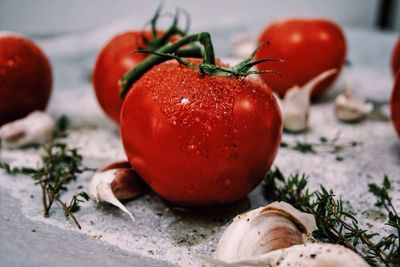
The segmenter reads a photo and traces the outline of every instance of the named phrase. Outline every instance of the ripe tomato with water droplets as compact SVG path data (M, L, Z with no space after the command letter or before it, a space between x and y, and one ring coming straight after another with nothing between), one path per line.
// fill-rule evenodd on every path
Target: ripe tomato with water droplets
M51 68L48 60L46 56L38 46L31 40L21 35L13 33L0 32L0 126L5 123L25 117L30 113L36 110L45 110L51 93L52 77Z
M274 22L264 29L258 40L261 46L256 55L256 59L271 58L279 58L287 61L283 63L279 62L267 62L257 65L257 69L272 69L280 72L281 77L269 74L261 74L261 78L278 94L283 97L287 90L296 85L301 86L324 71L331 69L337 69L339 73L323 81L314 88L312 95L314 100L320 97L326 93L337 77L345 62L346 54L346 46L345 37L339 26L330 21L322 19L298 19L289 19ZM263 42L269 42L270 45L262 45Z
M131 53L140 48L146 48L143 38L143 34L147 39L151 39L152 36L150 32L129 31L121 33L113 37L101 50L97 57L92 76L94 90L98 101L101 107L106 114L117 123L119 122L122 100L119 91L118 80L127 72L142 62L148 55L141 53Z
M393 123L397 132L400 138L400 69L398 69L395 76L395 80L391 99L391 115Z
M203 75L198 72L174 61L168 61L155 66L136 81L126 96L121 112L120 126L123 145L128 158L133 167L153 190L166 199L177 204L189 206L215 205L233 202L244 197L248 193L259 183L272 164L280 143L282 128L281 115L276 101L269 88L263 83L249 77L245 78Z

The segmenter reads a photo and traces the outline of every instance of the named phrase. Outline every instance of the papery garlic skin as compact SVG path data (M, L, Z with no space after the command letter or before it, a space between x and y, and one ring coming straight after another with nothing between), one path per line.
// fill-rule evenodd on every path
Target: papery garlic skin
M360 121L365 118L368 114L372 112L373 108L372 104L367 102L363 99L354 97L353 92L349 89L343 92L336 97L334 104L335 110L335 114L338 119L345 122L353 122Z
M115 179L111 183L111 189L115 196L119 200L126 200L134 198L139 196L143 194L149 190L148 186L144 182L139 176L133 169L119 169L115 174Z
M308 121L310 105L310 100L311 90L303 90L297 86L288 90L284 98L281 102L282 113L283 125L284 129L293 132L300 132L305 131L308 127Z
M332 69L325 71L318 75L301 87L297 86L293 87L287 91L284 97L280 102L281 109L284 129L293 132L300 132L304 131L308 129L308 123L309 113L311 102L311 97L312 91L318 83L328 78L337 73L337 69Z
M99 202L107 202L117 207L129 215L134 222L134 218L132 214L116 197L113 192L111 188L111 183L115 178L115 174L117 170L113 169L114 170L109 170L104 172L100 172L96 173L92 179L90 187L90 194Z
M351 250L339 245L324 243L310 243L308 244L296 245L288 248L280 249L255 257L246 259L239 261L233 261L213 260L211 261L219 266L230 267L255 266L266 267L315 267L344 267L348 266L355 267L370 267L361 256Z
M119 161L108 165L100 169L93 177L90 186L90 194L99 202L107 202L119 208L130 216L134 221L134 218L132 214L120 201L134 198L143 194L148 191L148 187L139 176L131 167L130 163L126 161Z
M0 128L0 132L1 146L8 149L21 147L34 144L41 144L45 143L50 140L55 127L55 123L53 118L46 113L39 111L35 111L30 114L26 117L6 124Z
M289 247L298 244L303 244L311 240L311 233L317 229L314 217L310 214L302 213L289 204L284 202L275 202L268 205L237 216L224 232L218 244L215 254L216 259L228 262L248 259L259 256L274 250Z
M257 266L264 267L340 267L344 266L365 267L369 266L361 256L351 250L339 245L323 243L315 243L311 235L313 231L317 230L316 222L314 216L311 214L301 212L286 202L274 202L266 206L259 208L237 216L224 232L219 242L213 259L205 259L219 266L230 267Z

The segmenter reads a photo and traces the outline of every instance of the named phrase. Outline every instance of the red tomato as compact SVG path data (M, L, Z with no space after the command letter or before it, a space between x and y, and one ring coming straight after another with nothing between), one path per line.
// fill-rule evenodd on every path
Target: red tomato
M154 67L135 82L125 99L122 109L120 122L122 141L129 160L133 167L155 192L169 201L187 206L214 205L232 202L242 198L258 184L269 169L274 159L280 143L282 128L282 121L277 103L268 87L255 79L203 75L174 61L168 61Z
M399 68L396 74L394 86L392 93L391 102L391 114L393 123L397 132L400 138L400 70Z
M344 35L339 26L329 21L321 19L289 19L275 22L269 25L260 35L258 42L269 42L271 46L262 45L256 55L257 60L265 58L278 58L288 61L283 63L277 62L267 62L257 65L258 70L269 69L280 71L282 77L272 74L262 74L261 77L272 89L282 97L288 89L295 85L301 86L322 72L334 68L340 71L345 62L346 52L346 44ZM329 88L338 75L335 75L327 79L314 88L312 95L314 99L322 96Z
M52 77L50 65L47 58L37 45L27 38L21 35L10 33L0 33L0 125L26 116L33 111L38 110L45 110L51 93Z
M398 69L399 69L400 65L400 38L399 38L393 51L391 61L391 66L393 74L395 74Z
M140 48L146 48L143 39L143 32L124 32L112 38L103 48L99 54L96 61L93 72L93 84L97 99L104 112L117 123L119 122L120 113L122 102L120 95L118 83L119 79L127 72L143 61L148 55L141 53L132 54L132 52ZM151 39L151 32L144 32L144 36L149 39Z

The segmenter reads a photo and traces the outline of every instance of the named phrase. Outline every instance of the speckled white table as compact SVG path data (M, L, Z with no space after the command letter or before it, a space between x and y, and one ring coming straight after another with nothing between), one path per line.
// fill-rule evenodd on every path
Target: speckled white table
M92 201L86 203L76 215L83 227L80 231L64 216L62 211L55 209L48 220L42 217L39 188L34 186L30 178L21 176L11 177L0 171L0 266L166 266L170 265L200 266L203 261L198 255L211 255L224 228L233 216L242 211L269 203L263 198L261 185L245 199L224 209L185 211L166 203L152 193L126 204L136 217L136 222L132 222L126 215L110 205L99 205ZM394 205L400 210L400 142L389 122L368 120L358 124L344 124L337 121L333 115L332 97L343 88L344 77L351 83L357 93L377 102L384 103L388 101L393 81L388 66L389 56L397 35L353 29L346 29L348 39L350 68L347 68L329 96L312 107L310 120L311 130L305 135L283 135L284 141L302 140L315 141L321 136L332 137L340 130L342 140L357 140L363 142L361 146L346 150L341 154L345 161L336 161L334 155L328 154L307 155L287 149L280 149L275 163L284 173L303 172L308 174L310 186L314 189L321 184L332 189L345 200L349 201L348 205L357 212L373 209L373 198L368 193L367 184L372 181L380 183L385 173L394 181ZM93 33L39 41L51 58L55 73L55 89L49 109L50 113L55 116L65 114L73 120L73 130L68 138L70 144L79 148L89 166L98 167L108 162L124 158L116 127L104 117L98 107L87 78L97 50L106 37L100 37ZM38 152L33 149L23 150L1 151L1 160L16 165L35 164ZM225 50L226 41L236 29L214 29L214 38L216 49L222 57L230 57L229 51ZM373 230L384 232L383 222L360 213L360 223L371 223ZM91 174L84 174L70 189L65 198L80 186L87 190ZM95 42L89 41L98 36Z

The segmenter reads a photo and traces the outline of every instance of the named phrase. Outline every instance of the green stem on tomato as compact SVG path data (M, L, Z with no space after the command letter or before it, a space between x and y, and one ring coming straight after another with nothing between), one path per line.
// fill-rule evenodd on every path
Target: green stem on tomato
M174 35L178 35L182 37L187 35L187 33L178 28L176 25L172 25L160 38L154 38L154 39L149 41L147 44L148 47L153 50L156 50L164 45L169 42L170 38Z
M178 49L175 53L176 55L180 57L195 58L202 58L202 49L199 47L194 45L194 46L187 47Z
M186 36L180 39L174 43L169 43L163 46L156 51L160 53L173 54L180 56L180 51L184 52L186 56L189 52L188 48L179 49L183 46L197 42L203 45L204 49L203 58L203 63L206 64L215 65L215 56L210 34L207 32L202 32L200 33ZM143 74L149 70L155 65L159 64L170 59L170 58L154 54L148 57L140 64L125 74L119 81L120 90L121 97L125 96L131 87L133 83L139 79Z
M151 29L152 39L148 40L144 34L142 37L147 47L152 50L157 50L168 42L172 36L177 35L182 37L187 35L189 29L188 24L185 30L181 30L178 26L179 17L181 9L177 9L171 25L165 32L161 37L158 37L157 30L157 21L161 15L162 5L160 5L157 9L153 17L150 21ZM187 21L190 21L190 16L186 11L185 14L187 17Z
M159 16L160 18L161 11L164 5L160 4L151 20L150 19L151 29L152 37L153 39L157 39L157 23Z

